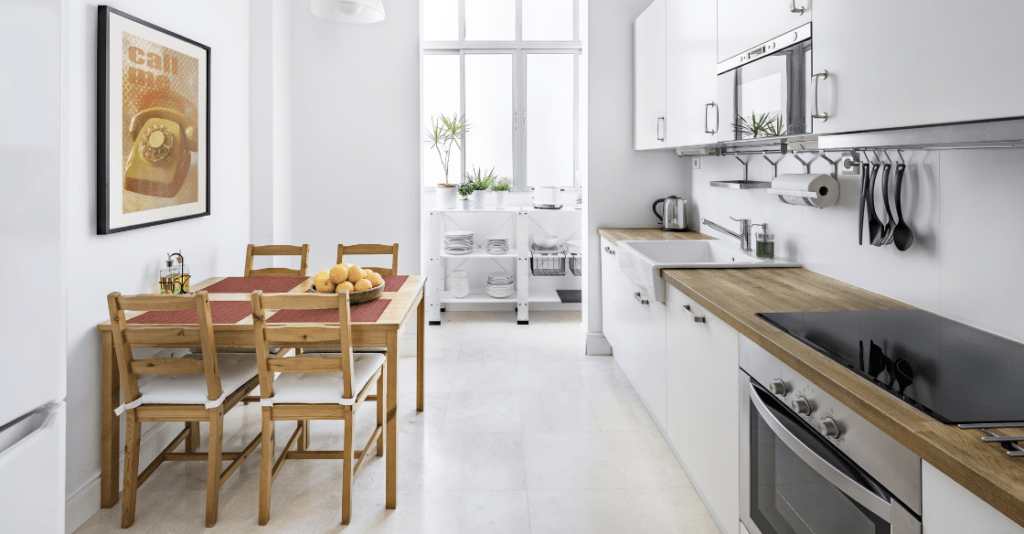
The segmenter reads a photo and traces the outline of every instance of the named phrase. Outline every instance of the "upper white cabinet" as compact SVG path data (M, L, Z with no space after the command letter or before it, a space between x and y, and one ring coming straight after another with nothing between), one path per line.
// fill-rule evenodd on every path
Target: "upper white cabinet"
M1020 94L1024 79L1024 62L1014 59L1012 52L1018 48L1021 22L1024 18L1024 3L1019 0L992 0L977 4L945 0L859 0L855 2L831 1L816 2L813 25L814 73L828 72L828 78L819 79L818 107L829 114L827 121L815 120L814 131L819 134L860 131L1024 116L1024 100ZM728 26L723 16L731 4L785 3L780 0L719 0L719 27Z
M718 0L717 37L717 60L720 62L801 26L812 21L811 0ZM861 9L862 1L848 2L830 0L821 3L849 3L849 9ZM874 29L859 28L861 37L867 39L874 35ZM815 3L814 21L817 26L817 11L818 3ZM880 16L876 13L867 12L865 16ZM714 21L709 19L708 23L714 25ZM815 38L818 31L814 28Z
M992 534L1024 534L1024 529L1013 521L977 496L960 485L927 462L922 463L922 506L923 534L960 534L970 532Z
M634 21L634 149L639 150L666 147L666 122L666 0L656 0Z
M672 147L715 143L720 120L716 100L716 0L667 0L666 13L667 36L666 107L666 145Z

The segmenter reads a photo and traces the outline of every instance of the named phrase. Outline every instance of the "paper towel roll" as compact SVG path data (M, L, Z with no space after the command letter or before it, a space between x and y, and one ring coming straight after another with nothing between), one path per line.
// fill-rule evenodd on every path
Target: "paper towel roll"
M829 174L782 174L773 180L771 188L766 192L779 196L780 201L788 204L814 207L821 209L833 206L838 202L839 192L839 185L837 180Z

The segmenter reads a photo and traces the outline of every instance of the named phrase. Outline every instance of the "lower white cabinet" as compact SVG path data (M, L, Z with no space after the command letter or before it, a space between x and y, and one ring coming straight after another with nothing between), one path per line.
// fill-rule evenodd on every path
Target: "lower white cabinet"
M922 512L923 534L954 534L973 533L996 534L1024 534L1024 529L977 496L944 474L927 462L922 463Z
M665 326L665 305L658 302L626 277L619 268L614 246L602 238L602 320L605 337L611 345L614 357L660 427L666 429Z
M704 498L727 534L739 534L739 333L676 289L669 287L667 293L666 326L667 428L669 440Z

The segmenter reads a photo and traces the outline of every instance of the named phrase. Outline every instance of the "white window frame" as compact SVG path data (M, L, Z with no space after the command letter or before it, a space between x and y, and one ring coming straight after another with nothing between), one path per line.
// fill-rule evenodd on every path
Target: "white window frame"
M584 46L580 38L580 0L573 0L573 41L522 41L522 0L516 0L516 40L502 41L466 41L465 0L459 0L458 11L459 21L459 41L425 41L421 41L422 55L458 55L460 59L460 116L464 116L466 111L465 58L467 54L513 54L513 60L513 159L513 191L520 192L532 191L533 187L529 186L526 171L527 158L528 114L526 98L526 59L528 54L574 54L574 92L573 115L574 119L573 166L573 185L561 187L562 190L576 190L579 186L580 163L579 158L580 133L579 128L580 116L580 57ZM461 140L463 149L460 153L462 173L467 172L466 139L464 134ZM423 183L425 190L434 190L432 186ZM426 170L421 168L421 182ZM421 76L421 102L423 92ZM459 175L458 184L464 178ZM421 156L421 162L427 161Z

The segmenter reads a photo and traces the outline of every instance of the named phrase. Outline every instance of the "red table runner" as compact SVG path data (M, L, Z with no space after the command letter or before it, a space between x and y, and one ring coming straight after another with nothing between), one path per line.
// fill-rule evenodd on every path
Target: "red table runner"
M338 310L280 310L268 318L268 323L338 323ZM350 317L352 322L365 322L370 323L377 322L392 300L383 298L362 304L350 306Z
M307 280L309 277L229 277L204 289L210 293L249 293L259 290L266 293L285 293L291 291Z
M252 314L252 305L250 301L212 301L210 305L213 324L234 324ZM198 324L197 314L195 310L178 310L174 311L152 311L143 313L127 321L130 324Z
M384 276L382 277L385 283L385 287L384 292L395 292L399 291L409 277L410 276L405 275L401 276Z

